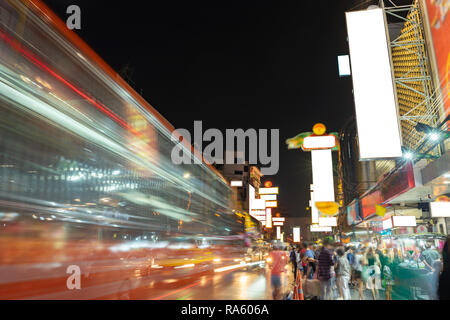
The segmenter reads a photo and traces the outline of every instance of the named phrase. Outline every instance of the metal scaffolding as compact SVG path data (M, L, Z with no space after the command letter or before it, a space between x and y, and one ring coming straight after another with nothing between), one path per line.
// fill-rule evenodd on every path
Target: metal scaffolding
M439 116L440 96L436 91L432 81L429 57L425 40L425 35L422 16L418 0L409 5L396 5L390 0L385 7L384 1L380 1L380 5L384 9L387 19L391 17L404 23L404 24L399 36L390 41L395 84L399 108L400 122L402 130L403 145L412 150L416 150L426 144L426 138L425 134L416 130L415 125L420 122L435 128L439 122ZM430 151L435 155L439 155L439 146Z

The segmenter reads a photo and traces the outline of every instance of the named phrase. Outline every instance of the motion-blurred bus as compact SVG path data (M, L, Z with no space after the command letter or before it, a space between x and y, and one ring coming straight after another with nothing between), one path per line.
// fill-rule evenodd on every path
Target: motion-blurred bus
M0 299L91 299L148 298L152 288L229 264L245 253L244 219L230 210L230 186L210 165L173 165L170 153L176 143L171 135L174 128L40 1L36 0L0 0ZM81 289L69 289L71 265L81 269ZM200 157L190 145L184 145L192 157Z

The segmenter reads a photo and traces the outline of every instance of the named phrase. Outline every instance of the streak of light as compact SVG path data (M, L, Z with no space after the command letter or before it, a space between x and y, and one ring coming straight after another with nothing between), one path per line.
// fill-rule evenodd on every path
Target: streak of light
M194 264L186 264L184 265L183 265L175 267L173 268L175 269L188 268L193 267L196 265Z
M248 263L242 262L239 264L228 266L220 268L214 269L214 272L222 272L239 268L249 266L260 264L262 264L265 262L261 260L261 261L254 262Z

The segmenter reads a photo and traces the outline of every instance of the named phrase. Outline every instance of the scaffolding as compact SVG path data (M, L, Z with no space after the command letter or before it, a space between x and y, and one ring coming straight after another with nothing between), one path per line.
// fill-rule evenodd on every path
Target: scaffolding
M415 0L412 4L408 5L397 6L390 1L386 7L382 0L381 2L387 18L392 17L398 19L404 23L399 36L390 41L394 78L399 110L400 121L402 133L403 145L410 150L417 151L426 146L427 142L425 133L415 130L416 123L422 123L430 126L434 128L438 126L440 118L440 106L442 102L439 93L435 89L431 76L431 71L428 51L425 42L423 20L418 0ZM438 145L429 152L433 155L440 156L440 149Z

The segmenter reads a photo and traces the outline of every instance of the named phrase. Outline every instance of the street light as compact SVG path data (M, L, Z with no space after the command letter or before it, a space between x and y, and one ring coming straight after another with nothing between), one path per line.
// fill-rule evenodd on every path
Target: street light
M418 122L415 126L416 131L425 133L431 141L437 141L443 138L446 139L449 135L449 131L444 131L437 128L432 127L426 124Z
M415 153L411 150L405 147L402 147L402 151L403 157L404 158L408 160L410 160L414 158Z
M429 135L430 140L433 141L438 141L440 137L441 136L437 133L433 132L432 131Z

